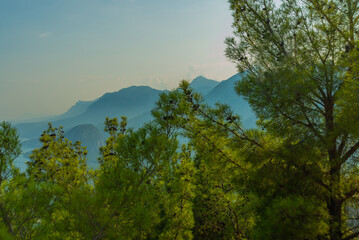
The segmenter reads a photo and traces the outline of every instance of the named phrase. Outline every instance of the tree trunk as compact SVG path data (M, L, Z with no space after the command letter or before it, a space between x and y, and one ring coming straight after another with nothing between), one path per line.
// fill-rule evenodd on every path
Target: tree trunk
M328 138L327 147L330 166L330 173L329 194L327 202L327 206L329 215L329 230L330 240L342 240L342 207L343 203L340 197L341 197L341 165L340 160L337 155L337 135L335 130L334 121L334 104L335 100L332 94L328 94L327 99L325 106L326 135L327 140ZM327 93L332 93L333 89L327 89Z
M340 240L342 239L341 224L342 217L341 215L341 211L342 203L339 201L333 198L331 198L330 201L328 208L330 216L330 239L333 240Z
M329 228L330 240L341 240L342 238L342 206L343 204L341 199L340 198L340 169L336 169L333 173L331 170L331 175L330 194L329 199L327 205L330 219L329 220Z

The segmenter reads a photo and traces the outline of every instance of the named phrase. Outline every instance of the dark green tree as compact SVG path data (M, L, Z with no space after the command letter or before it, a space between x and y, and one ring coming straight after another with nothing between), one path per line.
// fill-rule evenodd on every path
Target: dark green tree
M4 121L0 125L0 191L0 211L2 222L7 228L10 233L15 235L16 231L12 223L11 214L10 210L8 209L6 201L4 201L4 194L8 189L5 185L16 175L20 172L13 164L13 161L20 155L21 151L21 147L19 137L15 128L11 127L11 124ZM2 231L6 231L2 227Z
M177 145L177 141L169 137L159 128L154 124L147 124L137 130L129 129L125 130L124 118L120 128L116 127L109 137L106 145L101 150L102 155L100 159L101 165L98 181L95 183L96 191L102 196L108 213L106 222L101 234L106 238L116 238L123 237L127 239L141 239L154 238L159 235L157 228L161 221L161 207L164 199L162 195L165 193L165 179L171 163L176 155ZM106 128L111 129L115 126L119 125L116 119L106 120Z
M326 209L322 217L328 227L321 227L324 231L315 233L314 229L303 227L301 235L297 232L283 232L295 236L304 236L300 239L320 237L334 240L355 238L359 235L357 222L349 220L357 218L355 207L358 200L358 153L359 143L357 114L358 110L358 44L357 40L358 24L358 1L344 0L295 0L283 1L279 7L271 0L229 0L235 21L233 24L235 37L227 38L227 46L226 55L236 64L240 72L246 71L244 78L237 84L236 91L246 97L257 114L260 126L277 142L277 146L266 150L273 162L268 166L278 177L275 183L276 194L271 196L270 206L260 221L266 222L267 230L272 224L272 238L278 239L279 232L275 230L277 225L296 226L296 221L302 214L303 223L313 221L319 224L319 220L313 216L307 218L311 209ZM273 222L273 215L281 213L287 211L282 221L278 218ZM296 191L292 186L297 186L293 180L301 183ZM277 191L281 185L286 191L281 193ZM292 212L288 212L290 208L294 208ZM263 145L258 147L264 149ZM267 172L262 168L263 173Z
M191 155L191 150L185 145L183 145L180 154L174 156L166 173L167 176L161 196L162 202L163 218L162 222L166 225L161 229L159 239L192 239L193 237L194 220L193 211L193 201L195 194L195 170Z
M193 232L195 239L246 239L254 221L248 194L244 181L247 175L247 165L241 156L243 150L245 146L245 133L240 124L239 117L234 115L228 107L218 104L216 108L211 108L205 105L201 96L190 88L188 82L183 81L178 89L161 95L153 114L163 129L168 129L172 132L176 132L182 136L182 141L187 141L193 150L192 159L196 172L194 180L195 190L195 197L193 201L193 211L195 222Z
M93 175L91 171L87 169L86 158L87 151L79 142L73 143L64 137L64 133L62 128L55 128L49 123L49 128L42 133L40 140L42 147L34 150L28 163L27 175L28 179L23 183L33 187L29 189L34 198L33 203L36 207L33 211L37 214L32 218L34 219L33 228L40 226L42 230L33 238L70 239L76 238L80 239L83 237L81 232L76 227L76 220L80 216L76 216L76 212L71 211L70 205L75 201L73 197L77 195L77 192L87 188L91 188L91 179ZM20 192L22 199L27 200L29 192L25 188L23 192Z
M10 179L16 171L16 169L13 164L13 161L20 155L21 151L21 147L19 137L15 128L11 127L11 124L3 121L0 125L0 186L2 182Z

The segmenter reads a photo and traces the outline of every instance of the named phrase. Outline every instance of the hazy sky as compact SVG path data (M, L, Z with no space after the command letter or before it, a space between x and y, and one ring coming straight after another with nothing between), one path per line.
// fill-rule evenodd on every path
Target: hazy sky
M0 0L0 120L17 119L29 113L37 115L49 115L63 113L78 100L92 100L107 92L112 92L133 85L147 85L159 89L170 89L176 87L181 79L192 79L200 74L215 80L223 80L236 73L235 66L224 57L224 39L232 33L232 19L227 0L31 0Z

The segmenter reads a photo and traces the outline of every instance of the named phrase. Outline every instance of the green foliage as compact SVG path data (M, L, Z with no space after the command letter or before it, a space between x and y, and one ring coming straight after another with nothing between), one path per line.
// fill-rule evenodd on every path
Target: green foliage
M4 180L8 180L16 170L13 165L13 161L19 156L21 151L21 147L18 135L16 129L11 127L11 124L3 121L0 125L0 185Z
M120 124L118 122L117 118L112 119L106 118L104 131L108 133L110 135L107 139L106 141L106 145L100 148L100 152L101 156L98 160L99 160L100 165L107 164L111 164L114 160L116 158L117 152L117 145L118 139L120 139L126 132L127 118L122 116L122 120Z
M8 229L4 226L1 224L0 227L0 237L3 239L13 240L15 239L9 232L8 234Z
M19 138L16 129L12 128L10 123L2 122L0 125L0 216L2 220L0 223L0 236L7 236L10 240L12 236L16 234L12 221L13 216L11 216L12 209L8 207L8 204L12 204L14 202L7 202L5 198L7 197L6 192L10 190L7 185L12 181L12 178L18 176L19 170L13 166L13 161L19 156L21 149Z
M358 200L355 193L359 189L352 183L356 181L358 159L357 154L359 143L357 132L358 127L356 119L357 105L356 88L358 81L356 28L359 13L358 1L329 1L325 0L315 1L299 1L295 0L285 1L278 7L271 1L265 0L255 1L229 0L233 11L235 34L236 38L228 38L226 54L237 66L240 71L247 71L246 76L236 86L237 92L247 98L259 117L259 124L268 136L275 139L278 144L274 149L261 144L260 148L266 151L267 158L259 159L265 168L258 165L258 175L252 175L253 179L259 177L270 182L269 186L263 186L267 195L258 194L263 199L277 204L271 206L279 209L269 211L274 213L290 202L283 203L289 196L304 196L318 209L325 208L327 217L323 223L314 217L304 219L302 225L302 235L298 232L292 234L298 236L308 236L309 232L314 235L307 238L312 238L329 236L330 239L354 239L359 233L348 231L347 220L349 213L344 206ZM322 233L306 228L310 225L315 226L324 224ZM296 197L292 204L304 212ZM272 217L261 215L263 222ZM271 221L278 224L278 228L283 223Z
M193 208L193 200L195 193L195 186L194 182L195 170L193 162L191 159L191 154L190 149L183 145L182 150L178 158L173 159L171 166L171 171L169 175L169 180L166 185L166 190L168 194L164 194L164 203L163 205L165 216L166 225L163 231L160 235L159 239L192 239L193 237L192 228L194 227Z
M123 237L127 239L137 239L148 238L156 236L155 227L161 220L160 215L161 209L161 194L164 190L164 177L177 148L177 141L168 137L163 131L153 124L148 124L135 131L131 130L123 131L119 134L114 132L112 135L117 136L116 140L116 144L106 144L106 151L115 152L111 159L111 164L103 164L96 184L96 188L106 204L110 216L106 216L111 226L106 229L105 237L116 238ZM113 137L110 135L107 143L111 143Z
M270 205L266 207L263 217L259 220L257 228L254 238L257 239L317 239L317 236L324 235L328 231L326 222L326 219L322 217L325 216L325 207L318 207L318 204L312 199L308 199L298 196L291 197L290 195L285 198L276 198Z
M37 181L43 181L50 182L57 185L61 185L64 189L67 193L73 188L88 181L86 161L86 156L87 152L83 146L82 148L79 141L73 144L68 140L64 138L64 133L62 128L56 129L49 124L49 128L44 132L40 138L40 142L44 145L42 147L33 151L32 155L30 155L31 161L28 162L28 174L34 176Z
M155 120L137 129L127 129L127 119L123 116L121 120L105 118L105 131L109 134L106 145L100 148L99 170L89 171L86 165L86 150L78 143L72 143L64 138L64 132L49 125L40 138L42 147L33 151L26 173L21 173L11 164L20 152L19 140L15 130L5 121L0 126L0 232L2 238L31 239L311 239L350 240L358 237L359 149L358 101L359 77L357 29L359 14L359 1L319 0L287 0L277 7L273 0L229 0L234 19L234 37L228 38L226 54L236 65L244 78L236 84L236 91L248 100L258 116L258 129L243 129L240 116L235 115L228 106L219 104L214 107L206 106L200 94L194 92L187 81L182 81L178 89L161 94L152 113Z
M29 213L36 214L33 218L33 225L29 227L30 232L40 226L41 228L36 238L42 237L53 239L72 239L74 238L81 239L81 233L76 230L74 224L76 217L69 207L73 201L73 195L81 189L89 185L91 176L91 172L87 169L86 162L86 150L77 141L74 145L68 140L64 138L62 128L56 129L49 124L49 128L41 135L40 140L43 145L40 149L35 149L30 157L31 161L28 162L27 179L24 179L28 188L17 194L26 201L29 196L27 195L31 193L33 205L29 204L29 206L33 206L36 210Z
M195 225L193 231L195 239L242 239L247 237L249 231L253 225L253 215L250 211L249 199L243 184L238 184L239 181L243 181L246 177L245 170L247 166L245 162L241 161L240 153L243 144L236 139L236 130L243 132L238 116L235 116L227 106L223 105L217 105L217 108L212 109L203 104L200 96L189 88L189 84L183 80L179 89L161 96L156 108L153 112L156 119L164 128L173 129L187 138L194 151L192 158L197 173L195 177L195 197L193 200L193 212L195 221ZM181 113L171 115L171 113Z
M24 174L20 174L15 176L12 180L7 182L2 186L1 191L2 194L1 203L3 207L3 214L7 217L4 221L8 228L8 231L12 232L16 239L31 239L44 237L46 235L47 227L45 224L38 224L43 221L44 217L48 215L48 211L47 206L49 206L51 200L50 196L44 193L50 191L50 186L45 183L39 183L34 181L34 178L29 178Z

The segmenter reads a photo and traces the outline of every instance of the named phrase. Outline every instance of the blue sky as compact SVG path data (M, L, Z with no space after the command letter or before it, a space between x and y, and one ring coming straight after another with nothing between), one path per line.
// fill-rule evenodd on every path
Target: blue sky
M133 85L147 85L159 89L174 89L182 79L190 80L199 75L218 80L223 80L236 73L235 66L224 57L224 38L230 36L232 19L228 1L222 0L31 0L0 0L0 121L16 119L22 116L59 114L65 111L78 100L92 100L107 92L112 92Z

